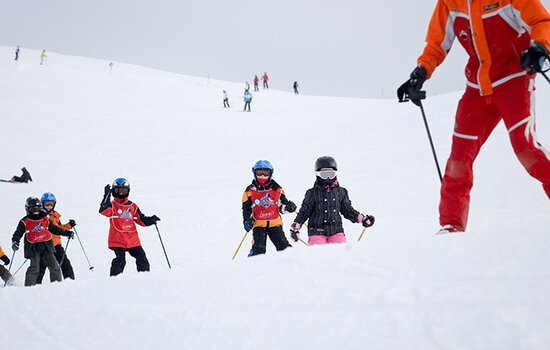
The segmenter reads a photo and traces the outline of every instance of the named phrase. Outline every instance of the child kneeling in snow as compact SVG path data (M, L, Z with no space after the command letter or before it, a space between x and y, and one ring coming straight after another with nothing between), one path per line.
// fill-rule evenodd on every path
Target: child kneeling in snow
M243 224L246 231L253 230L253 245L249 255L250 256L261 254L265 254L267 235L275 246L277 251L283 250L291 246L284 233L282 226L283 222L280 213L293 212L296 210L296 205L291 201L287 199L284 191L277 182L272 179L273 167L269 161L265 160L257 161L252 169L254 176L252 184L247 187L243 195L242 202Z
M106 184L104 196L100 206L99 212L110 219L110 226L108 244L109 249L113 250L116 256L112 261L110 272L110 276L115 276L123 272L126 264L125 255L127 251L130 255L136 259L137 272L150 271L150 265L145 253L141 245L135 223L141 226L150 226L161 220L155 215L148 217L144 215L136 204L128 200L130 189L129 182L123 178L118 178L113 181L112 188ZM116 198L111 202L110 197L111 193Z
M313 187L306 192L305 197L300 208L299 213L291 227L291 236L294 241L299 241L299 231L304 222L309 219L308 226L309 245L318 245L330 243L345 243L346 239L343 228L341 214L349 220L355 223L362 223L364 227L369 227L373 225L375 220L373 216L361 214L353 208L346 189L339 186L337 179L337 164L334 158L328 156L324 156L317 159L315 165L316 177L316 181Z

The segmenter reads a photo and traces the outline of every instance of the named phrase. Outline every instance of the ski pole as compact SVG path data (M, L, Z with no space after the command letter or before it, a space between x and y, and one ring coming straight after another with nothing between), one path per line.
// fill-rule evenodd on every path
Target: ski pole
M424 122L425 126L428 136L431 147L432 152L435 162L439 177L441 182L442 182L442 176L435 149L432 139L426 116L424 111L423 106L420 100L416 100L412 102L414 102L420 107Z
M160 232L156 223L153 225L155 225L158 235L161 244L169 267L171 270L171 266L166 252L160 233Z
M550 79L549 78L545 73L546 72L542 72L541 70L540 74L541 73L548 83L550 83Z
M10 271L12 266L16 251L13 251L12 257L10 261L10 263L8 269L8 274ZM5 288L7 284L10 279L6 280L4 286ZM13 274L12 277L10 278L13 278Z
M241 246L243 243L249 231L245 231L245 235L244 233L243 237L240 242L232 258L233 261L236 256L241 247Z
M360 241L364 234L366 229L366 227L364 227L358 239L358 241Z
M309 246L309 244L300 238L299 237L299 241L303 243L304 245Z
M15 272L12 276L12 278L13 280L15 276L27 262L28 260L29 262L29 259L25 259L25 260L21 265Z
M86 253L82 243L76 229L73 227L74 232L78 240L82 250L85 256L90 267L89 266L89 270L94 270L94 268L91 264Z
M60 268L61 268L62 265L66 256L66 252L68 248L69 243L71 239L69 238L67 241L62 258L59 264Z

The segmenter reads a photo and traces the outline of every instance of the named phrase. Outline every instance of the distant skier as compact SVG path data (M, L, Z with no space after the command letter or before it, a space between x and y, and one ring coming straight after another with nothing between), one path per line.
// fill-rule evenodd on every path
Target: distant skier
M61 224L61 214L55 210L55 208L57 201L55 195L49 192L47 192L42 195L41 200L43 209L49 216L51 222L56 226L63 230L70 230L77 225L76 224L75 220L71 219L65 224ZM62 275L64 279L75 279L73 268L63 247L61 237L55 234L52 234L52 239L55 250L54 254L58 263L60 264ZM46 264L41 260L40 269L37 279L37 284L41 284L44 275L46 270Z
M250 89L250 85L248 81L246 81L245 84L245 91L249 91Z
M272 177L274 168L268 160L260 160L255 163L252 169L254 176L253 183L246 188L242 198L242 206L243 222L244 228L247 232L253 229L253 245L249 255L250 256L266 253L266 244L268 235L278 252L291 246L286 237L282 227L283 223L280 213L295 212L296 206L292 201L288 200L283 189L280 186Z
M50 282L62 281L62 274L58 263L54 255L55 251L52 239L52 234L62 235L72 239L74 235L72 231L63 230L55 225L51 222L47 213L42 210L42 204L39 198L33 197L27 197L25 205L27 215L19 221L17 228L12 237L12 249L16 252L19 248L21 238L24 236L24 257L30 260L30 265L26 273L25 282L25 286L32 286L36 284L40 268L40 263L42 259L50 271Z
M253 96L252 95L249 91L250 90L245 90L244 95L244 101L245 103L243 111L246 111L248 107L248 112L250 112L251 111L250 106Z
M224 108L230 108L229 102L229 98L228 94L224 89L223 91L223 102Z
M254 85L254 91L259 91L259 86L258 88L259 83L259 79L257 75L256 74L253 81Z
M264 89L268 89L269 88L268 81L269 80L268 76L266 72L265 71L263 77L262 75L263 87Z
M304 223L308 221L308 245L320 245L334 243L346 243L346 238L343 230L341 213L347 219L355 223L360 223L365 227L369 227L373 225L375 220L374 216L361 214L353 208L346 189L340 186L337 180L337 164L334 158L329 156L323 156L316 160L314 170L315 168L316 180L314 186L306 192L305 196L298 214L291 227L290 231L293 241L299 241L299 231Z
M470 57L465 70L467 80L465 93L459 103L455 118L451 152L446 167L441 187L439 210L440 233L463 232L467 228L470 200L470 192L473 186L473 164L481 148L497 125L502 119L507 129L511 143L517 158L530 175L540 181L546 194L550 198L550 153L537 141L534 109L535 73L543 70L542 65L548 61L548 50L550 46L550 15L539 0L519 1L496 1L438 0L428 30L425 48L409 78L397 91L400 102L411 100L416 103L424 97L419 93L425 81L431 77L435 70L445 59L456 36Z
M24 183L28 183L30 180L32 183L32 179L29 172L28 171L24 166L22 169L21 167L22 175L20 176L14 176L9 180L0 180L3 182Z
M13 277L8 270L4 266L0 265L0 277L5 283L6 284L11 284L12 279ZM10 264L10 260L6 254L4 252L0 246L0 260L2 260L5 266Z
M19 57L20 50L20 46L18 45L15 50L15 59L13 60L18 61Z
M142 248L135 223L141 226L150 226L155 224L161 219L155 215L149 217L144 215L140 210L138 205L129 200L130 184L125 178L116 178L112 184L112 186L106 185L104 189L104 196L100 206L99 212L103 215L109 218L110 222L108 245L109 249L113 250L116 256L112 261L110 271L110 276L116 276L123 272L126 264L125 254L127 252L136 259L136 266L138 272L150 271L150 265L145 252ZM110 201L112 193L114 200Z
M299 94L298 88L299 86L297 81L294 81L293 85L293 89L295 94Z
M41 61L40 60L40 65L43 65L44 64L47 57L46 50L42 50L40 55Z

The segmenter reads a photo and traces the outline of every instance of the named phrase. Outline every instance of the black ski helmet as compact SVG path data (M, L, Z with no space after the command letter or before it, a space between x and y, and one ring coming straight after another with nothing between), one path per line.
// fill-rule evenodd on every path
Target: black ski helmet
M33 208L38 208L38 210L39 212L42 208L42 204L40 199L32 196L27 198L25 203L25 207L27 214L31 214Z
M329 156L323 156L319 158L318 158L315 163L315 171L319 171L324 168L331 168L337 171L337 163L335 159L333 157Z
M128 197L130 190L130 185L128 181L124 178L118 178L113 181L111 188L112 193L113 197L118 198L124 198ZM115 189L119 189L117 188L124 188L128 189L128 194L124 195L120 195L116 193Z

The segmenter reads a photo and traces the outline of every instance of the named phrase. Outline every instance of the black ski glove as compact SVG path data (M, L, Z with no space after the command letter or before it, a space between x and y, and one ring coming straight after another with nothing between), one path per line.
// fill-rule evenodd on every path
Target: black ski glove
M13 251L17 251L19 248L19 242L17 241L13 241L12 244L12 249Z
M424 67L419 65L411 72L410 77L407 81L400 86L397 91L397 95L400 102L407 102L410 100L416 105L420 106L420 100L425 99L426 95L426 92L421 90L422 87L427 78L427 72Z
M110 197L111 193L111 188L109 184L107 184L104 188L104 199L108 197Z
M76 226L76 224L75 220L71 219L70 219L68 223L71 227L71 228Z
M154 215L150 218L152 223L152 224L156 224L158 221L162 221L161 220L158 216Z
M243 220L243 225L246 232L250 232L248 231L252 230L253 226L253 222L250 220Z
M364 217L362 221L362 225L367 228L368 227L370 227L374 225L375 219L373 216L369 215L364 215Z
M549 68L547 60L549 60L548 51L543 44L534 42L529 49L524 51L521 55L520 60L522 68L528 69L528 74L533 75L539 72L546 72Z
M10 263L10 259L5 255L0 258L4 263L4 265L8 265Z
M295 222L291 225L290 234L292 239L296 242L300 239L299 235L299 231L301 227L301 226L299 223Z
M74 232L69 230L70 231L64 231L67 233L64 235L70 239L74 239Z
M285 209L286 211L291 213L297 210L297 206L294 202L290 201L289 200L285 206Z

